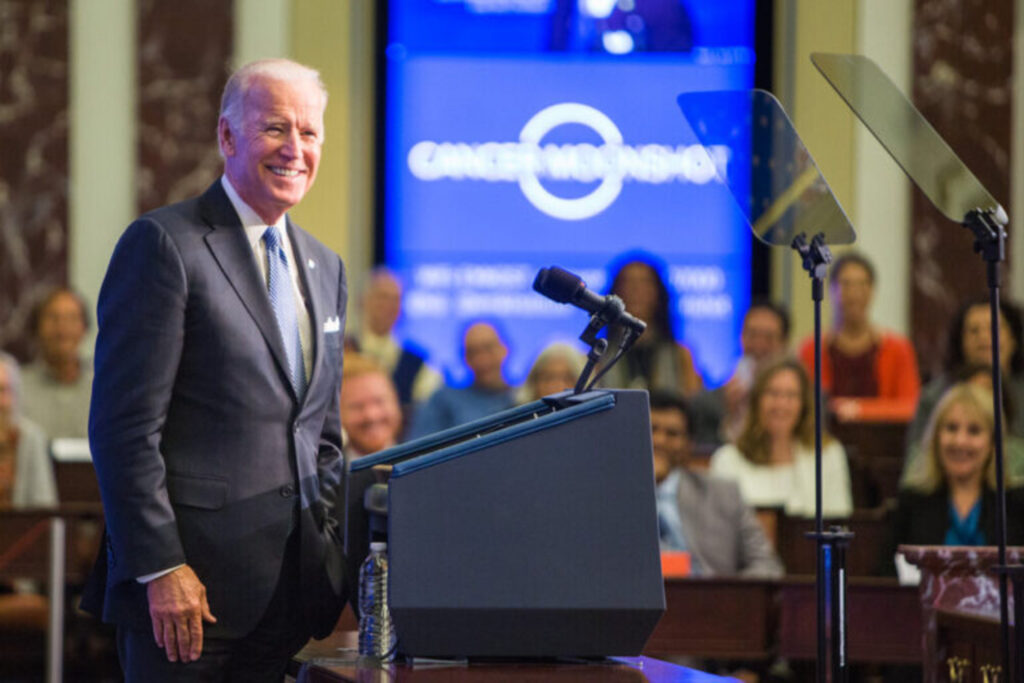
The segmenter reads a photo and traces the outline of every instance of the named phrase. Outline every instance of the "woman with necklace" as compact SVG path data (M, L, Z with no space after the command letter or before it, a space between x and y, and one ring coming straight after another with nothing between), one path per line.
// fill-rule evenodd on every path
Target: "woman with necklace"
M952 545L961 546L994 545L997 541L995 534L996 495L995 488L994 419L992 395L985 387L970 383L961 383L954 386L944 395L933 413L926 430L921 457L916 460L900 496L894 518L891 546L883 559L888 561L899 544ZM1013 487L1013 480L1007 483L1007 541L1014 545L1024 543L1024 490Z

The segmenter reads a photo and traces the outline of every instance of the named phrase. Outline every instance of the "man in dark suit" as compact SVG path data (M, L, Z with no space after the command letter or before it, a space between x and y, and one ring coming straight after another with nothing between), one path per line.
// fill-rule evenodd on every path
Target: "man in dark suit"
M90 441L106 514L106 552L101 554L84 604L118 626L118 651L128 681L207 680L281 681L289 659L310 638L329 634L344 602L346 589L335 505L343 474L338 404L347 291L340 258L290 221L285 213L299 202L314 182L321 151L326 92L316 71L287 60L265 60L244 66L226 83L217 130L225 174L200 197L150 212L129 226L114 251L98 302L99 329L90 422Z

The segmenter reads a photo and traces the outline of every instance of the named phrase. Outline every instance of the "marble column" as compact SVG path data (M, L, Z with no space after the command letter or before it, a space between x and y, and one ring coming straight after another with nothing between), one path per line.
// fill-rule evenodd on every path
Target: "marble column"
M1013 0L915 0L913 43L914 56L913 101L988 190L1010 212L1010 179L1014 5ZM923 374L938 371L944 354L945 331L955 310L967 297L987 294L984 263L972 252L973 238L970 232L942 216L919 191L912 195L912 274L911 290L912 332Z
M28 323L32 307L52 287L66 283L68 242L67 217L68 155L68 15L65 1L0 0L0 347L25 360L30 349Z
M138 202L140 212L200 194L222 171L222 162L217 151L216 132L221 91L229 74L233 47L233 3L229 0L178 0L171 2L156 0L139 0L139 137Z

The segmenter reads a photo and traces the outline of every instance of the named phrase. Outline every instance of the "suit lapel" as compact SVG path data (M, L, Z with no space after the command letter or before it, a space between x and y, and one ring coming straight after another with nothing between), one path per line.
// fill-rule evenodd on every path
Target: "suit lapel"
M318 377L323 360L322 339L322 328L325 312L325 306L321 289L316 286L317 281L318 265L311 256L314 251L307 234L296 227L289 217L287 224L295 259L295 264L308 301L310 322L310 341L313 346L312 352L313 364L308 385L311 388ZM311 391L307 389L306 396L310 395Z
M269 347L287 386L294 396L294 388L289 380L287 357L267 291L254 258L253 252L237 215L221 185L221 181L217 180L200 199L200 208L204 219L214 229L204 237L208 247L235 291L252 317Z

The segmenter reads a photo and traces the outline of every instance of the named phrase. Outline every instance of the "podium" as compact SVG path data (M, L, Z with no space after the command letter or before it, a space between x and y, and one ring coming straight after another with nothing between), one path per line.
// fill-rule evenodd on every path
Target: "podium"
M660 564L647 392L619 390L559 394L353 461L351 472L391 464L388 501L389 602L401 655L438 657L594 657L639 655L666 606Z

